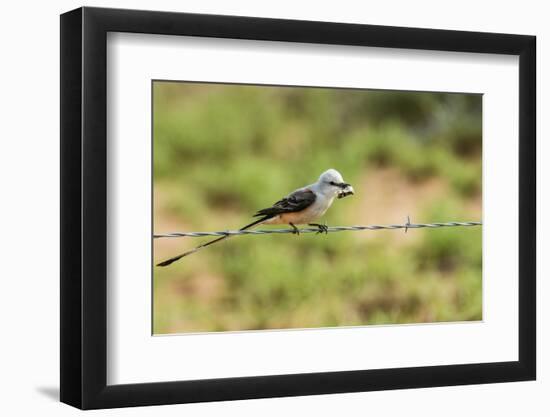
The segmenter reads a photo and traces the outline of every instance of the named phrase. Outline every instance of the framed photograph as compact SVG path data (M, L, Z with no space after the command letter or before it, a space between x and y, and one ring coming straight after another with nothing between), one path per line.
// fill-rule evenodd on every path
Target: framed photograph
M61 15L61 401L83 409L151 405L531 380L536 378L535 240L535 37L518 35L84 7Z

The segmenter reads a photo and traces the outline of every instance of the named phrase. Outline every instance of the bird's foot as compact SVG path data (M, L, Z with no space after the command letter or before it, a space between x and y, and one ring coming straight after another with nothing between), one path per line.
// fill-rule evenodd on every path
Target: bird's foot
M314 226L318 227L319 230L315 233L317 234L319 234L323 233L328 234L328 227L326 224L310 223L309 226Z
M291 233L297 235L301 234L300 233L299 229L298 229L294 224L290 223L289 224L292 228L293 229Z

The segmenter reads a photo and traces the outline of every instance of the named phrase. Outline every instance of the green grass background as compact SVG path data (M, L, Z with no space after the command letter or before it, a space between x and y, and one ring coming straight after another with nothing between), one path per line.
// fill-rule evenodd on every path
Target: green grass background
M335 202L323 220L329 225L403 223L410 214L412 223L481 219L481 118L481 95L182 83L154 82L154 232L234 230L251 221L251 215L299 187L316 181L321 172L334 167L355 187L356 195ZM154 268L154 333L291 328L477 320L482 319L482 264L481 227L390 231L343 232L330 234L239 236L196 253L166 268ZM154 261L170 257L209 239L185 238L154 240Z

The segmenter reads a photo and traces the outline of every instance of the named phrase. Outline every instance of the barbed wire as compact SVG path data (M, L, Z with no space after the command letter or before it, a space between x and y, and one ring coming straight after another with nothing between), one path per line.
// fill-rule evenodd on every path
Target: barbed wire
M483 222L470 221L460 222L415 223L411 223L409 218L406 223L402 224L374 225L364 225L327 227L322 229L320 227L304 228L298 229L300 233L325 233L348 231L383 230L387 230L404 229L406 233L409 229L430 228L455 227L464 227L481 226ZM215 236L250 235L281 234L292 233L296 233L294 229L287 228L283 229L247 230L235 230L204 232L176 232L152 235L155 239L162 238L196 237Z

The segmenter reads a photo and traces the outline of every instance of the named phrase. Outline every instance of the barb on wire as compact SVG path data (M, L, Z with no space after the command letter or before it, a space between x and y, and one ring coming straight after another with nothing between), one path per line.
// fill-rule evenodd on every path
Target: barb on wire
M471 221L461 222L443 222L418 224L410 223L410 218L408 215L406 224L370 225L343 226L327 227L326 232L358 231L371 230L384 230L405 229L406 233L409 229L430 228L455 227L462 227L481 226L482 222ZM155 239L162 238L196 237L213 236L246 235L280 234L291 233L295 233L293 229L283 229L247 230L234 230L206 232L176 232L152 235ZM298 230L301 233L320 233L320 228L303 228Z

